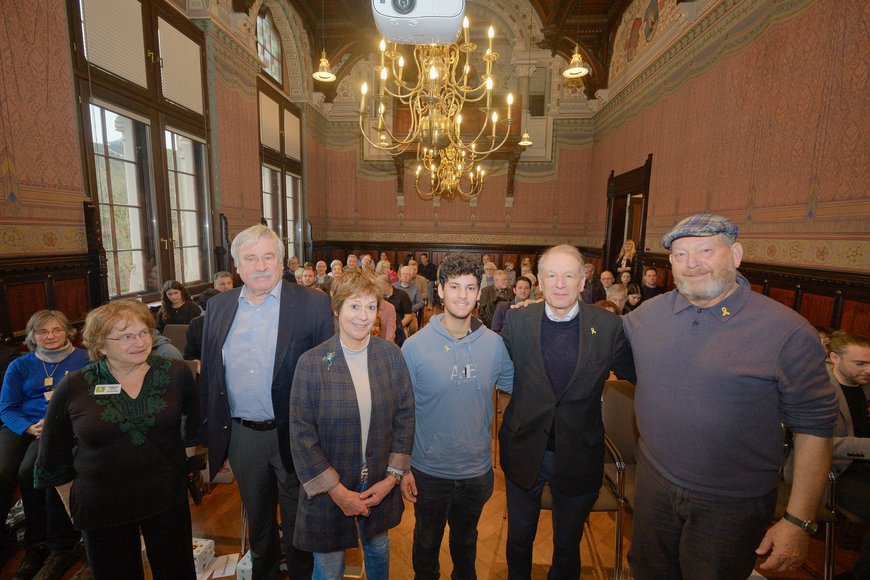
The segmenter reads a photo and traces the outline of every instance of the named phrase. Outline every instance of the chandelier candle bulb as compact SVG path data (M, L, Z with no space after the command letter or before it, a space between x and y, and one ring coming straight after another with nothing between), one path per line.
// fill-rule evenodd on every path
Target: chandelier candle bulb
M511 118L511 113L513 101L513 97L512 93L509 93L507 99L508 108L507 115L507 119L510 120Z
M498 118L498 114L495 110L492 113L492 138L495 139L496 135L496 131Z
M361 93L360 112L361 116L365 111L365 106L366 96L368 88L366 82L363 82L361 89Z
M463 22L464 43L467 45L468 43L469 21L467 17L464 17Z
M489 47L488 52L491 52L492 50L493 39L495 34L494 27L490 26L488 30L488 37Z

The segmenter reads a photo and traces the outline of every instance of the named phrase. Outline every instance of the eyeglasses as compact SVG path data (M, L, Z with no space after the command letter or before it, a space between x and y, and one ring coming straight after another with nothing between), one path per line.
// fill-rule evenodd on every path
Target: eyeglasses
M40 338L44 338L50 335L62 335L66 334L66 330L62 328L55 328L50 330L43 329L37 330L35 334Z
M104 337L108 340L118 341L121 345L126 346L134 342L137 338L142 339L151 339L155 336L157 331L154 329L146 329L138 333L130 333L121 335L117 337Z

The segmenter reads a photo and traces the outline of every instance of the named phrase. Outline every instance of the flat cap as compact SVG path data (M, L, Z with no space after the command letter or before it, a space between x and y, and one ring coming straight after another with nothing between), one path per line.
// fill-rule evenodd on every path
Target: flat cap
M731 220L721 215L709 214L697 214L684 219L680 222L668 233L663 237L661 243L664 248L670 250L674 240L685 237L708 237L721 234L733 238L737 236L739 230L737 225Z

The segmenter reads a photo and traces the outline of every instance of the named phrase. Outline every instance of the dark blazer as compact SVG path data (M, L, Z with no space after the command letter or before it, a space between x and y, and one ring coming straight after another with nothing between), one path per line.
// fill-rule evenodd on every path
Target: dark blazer
M272 387L272 399L281 456L287 471L293 470L289 441L289 399L292 380L299 356L333 335L333 317L327 293L293 284L282 283L280 314ZM242 288L235 288L210 299L203 332L200 399L203 416L203 441L209 448L210 473L213 478L226 460L232 425L225 376L222 349L231 327L238 307L238 301Z
M505 475L522 488L528 489L533 486L539 473L551 428L555 418L556 480L559 491L569 495L580 495L598 490L602 480L604 451L604 429L601 414L601 399L604 383L612 370L621 378L636 382L632 352L624 335L620 317L600 308L579 303L580 340L578 361L567 388L558 399L551 387L541 352L541 331L544 309L544 302L508 311L501 333L515 366L514 389L499 432L500 458Z
M354 384L337 335L301 356L294 379L290 402L290 441L297 474L306 493L301 494L294 535L294 545L299 549L318 552L332 552L356 546L358 542L355 518L346 516L323 489L332 487L336 473L342 484L350 490L357 490L362 463L360 417ZM388 465L403 471L409 470L414 434L414 398L410 376L399 347L372 336L367 354L372 406L365 461L369 470L369 487L385 478ZM399 487L395 486L388 496L371 510L365 521L365 536L369 538L384 532L400 523L404 505Z

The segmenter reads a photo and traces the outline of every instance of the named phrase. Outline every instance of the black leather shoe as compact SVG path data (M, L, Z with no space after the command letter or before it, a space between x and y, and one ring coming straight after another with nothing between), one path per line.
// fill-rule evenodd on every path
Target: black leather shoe
M49 555L49 549L43 546L28 549L15 574L12 580L32 580L35 575L39 572Z

